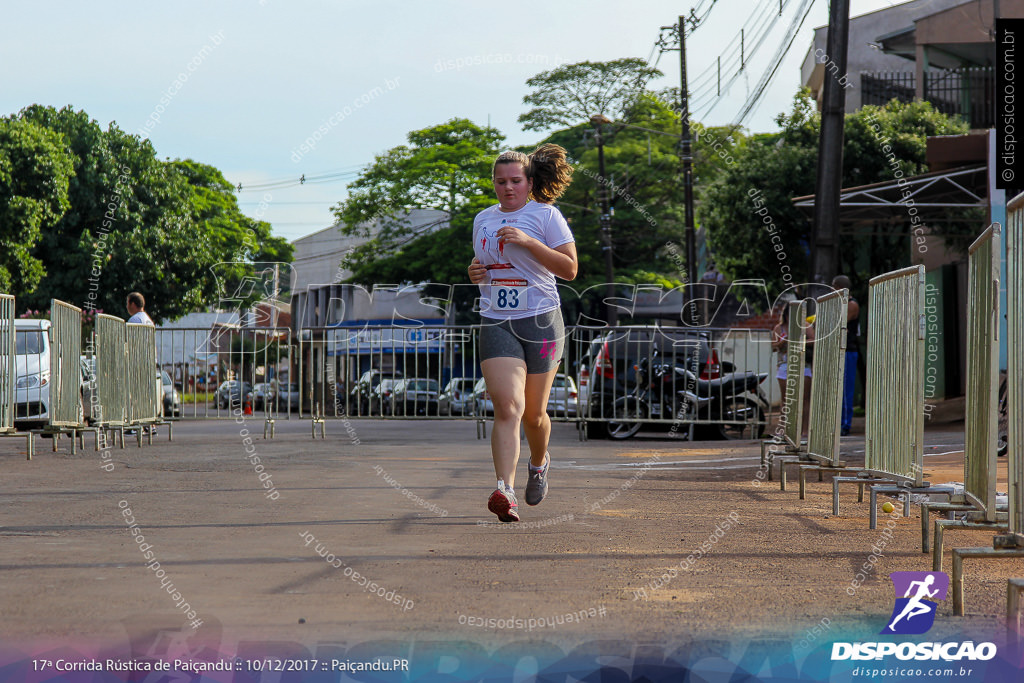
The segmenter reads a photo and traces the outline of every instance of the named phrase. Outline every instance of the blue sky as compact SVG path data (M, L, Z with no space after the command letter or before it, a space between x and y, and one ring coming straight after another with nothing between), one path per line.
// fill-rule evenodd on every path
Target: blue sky
M627 4L609 0L494 3L442 0L433 2L272 0L153 3L100 0L93 2L10 3L0 24L0 111L6 116L34 103L83 109L104 126L113 121L128 132L147 133L161 157L193 159L219 167L230 181L244 185L238 196L242 210L272 223L275 233L291 240L331 225L330 207L345 196L346 174L315 184L265 190L244 189L261 182L357 171L377 154L404 142L407 132L461 116L499 128L513 145L536 143L543 134L522 131L515 119L524 111L525 79L558 64L632 57L647 59L661 27L699 3L655 0ZM718 0L705 23L688 38L688 65L692 76L709 67L746 20L773 0ZM814 7L747 127L755 131L774 130L773 116L786 109L799 83L799 66L810 44L813 28L827 21L827 0L814 0ZM787 12L718 106L702 122L710 126L730 123L784 38L799 0L788 0ZM665 53L659 65L666 75L655 86L679 85L678 53ZM886 0L852 0L852 16L895 4ZM301 151L302 142L324 128L312 149Z

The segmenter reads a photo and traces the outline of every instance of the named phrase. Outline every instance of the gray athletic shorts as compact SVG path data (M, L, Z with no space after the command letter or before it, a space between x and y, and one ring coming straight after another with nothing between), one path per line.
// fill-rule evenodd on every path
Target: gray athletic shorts
M491 318L482 318L482 327L480 335L480 361L500 357L518 358L526 363L528 374L542 374L547 373L557 366L562 357L564 345L564 326L560 310L556 309L533 317L510 320L499 320Z

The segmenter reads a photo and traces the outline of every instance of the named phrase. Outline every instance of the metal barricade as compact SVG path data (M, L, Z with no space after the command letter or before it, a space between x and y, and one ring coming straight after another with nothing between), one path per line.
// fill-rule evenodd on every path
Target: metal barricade
M1024 547L1024 355L1021 351L1024 347L1024 194L1019 194L1007 205L1007 299L1008 397L1009 421L1008 439L1009 533L1015 536L1018 547Z
M83 427L83 408L81 400L82 380L81 357L82 353L81 334L81 309L56 299L51 300L49 414L48 423L50 427L75 430Z
M236 324L218 323L206 328L192 327L186 328L168 327L156 329L156 361L162 373L166 373L167 397L164 401L164 418L236 418L240 415L252 415L254 419L265 418L271 425L275 418L287 416L299 408L298 371L295 349L290 343L291 330L280 327L243 327Z
M146 324L126 323L128 396L127 419L131 426L149 425L160 420L160 401L159 378L157 374L155 328L151 325Z
M105 314L97 314L95 326L95 372L97 404L92 413L95 427L104 428L124 427L127 420L129 385L127 351L127 332L125 320Z
M965 432L965 498L980 511L985 522L994 522L996 517L996 441L998 404L997 399L999 362L998 329L999 325L1000 233L998 224L993 224L970 246L967 316L967 370Z
M867 366L865 472L893 481L917 487L923 486L923 442L925 363L925 266L917 266L888 273L871 279L869 283L869 342Z
M1006 247L1007 263L1007 299L1008 399L1009 421L1008 428L1008 533L994 535L992 547L970 548L955 548L952 553L952 566L951 587L953 595L953 611L955 615L963 615L965 611L963 589L963 561L967 558L1000 559L1010 557L1024 557L1024 360L1020 351L1024 346L1024 258L1024 192L1013 198L1007 205Z
M818 298L815 317L814 357L812 367L811 406L808 439L808 455L822 464L832 467L840 467L839 450L842 402L845 371L845 356L847 344L847 321L849 297L849 290L843 289Z
M14 319L15 297L3 293L0 297L0 432L9 433L14 431L14 409L16 362L15 358L16 344L16 333L14 327Z
M17 414L17 405L18 363L16 358L18 354L17 333L14 321L15 305L15 297L0 293L0 436L26 437L26 457L31 461L33 454L33 435L31 431L17 432L14 421Z
M477 338L480 326L412 325L306 328L301 331L297 353L301 372L301 407L318 417L353 418L370 417L386 419L407 418L478 419L493 411L480 379Z
M767 468L769 480L776 455L798 456L798 459L805 459L806 445L801 438L802 430L805 386L804 373L806 354L806 301L791 301L787 305L788 324L786 334L786 349L783 357L786 368L786 383L780 411L780 427L774 435L761 443L761 468Z

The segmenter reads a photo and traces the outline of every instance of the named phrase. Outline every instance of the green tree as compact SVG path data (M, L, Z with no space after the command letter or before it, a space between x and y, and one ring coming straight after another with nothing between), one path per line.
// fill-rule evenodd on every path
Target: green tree
M393 148L382 154L350 185L348 198L333 208L343 234L368 240L348 254L342 265L354 272L349 281L366 285L377 283L405 284L422 282L463 283L467 281L466 268L473 257L472 226L476 213L494 203L491 179L491 165L504 138L496 129L481 127L465 119L454 119L445 123L408 133L409 144ZM432 209L442 212L443 218L434 225L425 227L411 224L408 213L415 209Z
M623 58L607 62L584 62L562 65L531 77L526 84L535 90L524 97L523 103L534 107L517 118L526 130L547 130L557 127L571 127L590 120L592 116L602 114L611 119L622 119L644 92L648 81L663 74L657 69L649 66L639 58Z
M68 209L68 184L73 172L73 162L61 135L25 121L0 120L0 241L3 245L0 255L0 291L20 297L34 290L45 273L43 262L31 252L43 232L51 229Z
M271 285L245 287L245 279L262 279L262 270L274 263L291 263L294 248L286 239L273 235L269 223L252 219L240 211L234 189L219 170L214 167L191 160L177 160L171 163L176 171L187 180L192 195L189 203L193 210L193 216L203 231L211 235L214 251L224 260L214 265L220 299L232 301L232 305L244 308L265 297L272 289Z
M770 291L780 292L788 285L781 265L789 266L793 284L810 281L809 264L810 220L793 205L792 198L814 193L820 118L806 90L797 93L791 113L776 118L782 129L780 133L757 135L744 139L733 152L737 162L724 168L703 193L697 216L708 231L708 240L718 267L729 279L765 279ZM842 187L851 187L894 179L893 173L873 126L879 125L879 137L888 138L905 177L926 171L925 144L926 136L965 133L967 126L936 111L928 102L901 103L894 101L883 107L868 106L846 117ZM863 249L847 248L840 251L842 269L853 277L855 285L867 278L857 276L858 257L863 259L865 250L871 263L870 272L876 274L907 264L909 229L895 231L886 236L876 233L892 231L888 223L883 231L868 226L874 235ZM857 235L847 235L845 239L857 243ZM773 241L772 227L780 240Z
M147 312L157 321L176 318L216 301L223 295L218 285L216 264L247 258L283 259L290 251L269 236L269 229L241 215L229 187L217 170L192 162L165 162L158 159L150 142L124 132L114 122L105 130L83 111L32 105L9 120L35 124L63 136L75 168L67 190L69 207L60 220L42 232L31 253L46 271L34 292L25 297L29 307L44 308L52 297L115 314L123 314L126 293L136 290L147 296ZM251 226L263 246L256 250L241 248Z

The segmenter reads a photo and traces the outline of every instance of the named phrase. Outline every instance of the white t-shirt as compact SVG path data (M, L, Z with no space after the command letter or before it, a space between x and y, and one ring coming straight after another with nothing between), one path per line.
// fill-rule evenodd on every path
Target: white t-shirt
M128 319L127 323L138 323L150 325L154 325L154 323L145 311L138 311Z
M499 245L496 233L502 227L509 225L553 248L575 241L564 216L554 206L529 200L525 206L514 212L502 212L497 204L482 211L475 217L473 233L475 257L483 264L496 267L488 270L489 278L479 285L481 293L481 315L488 318L501 319L519 319L538 315L559 308L560 302L554 275L535 258L526 247L513 244Z

